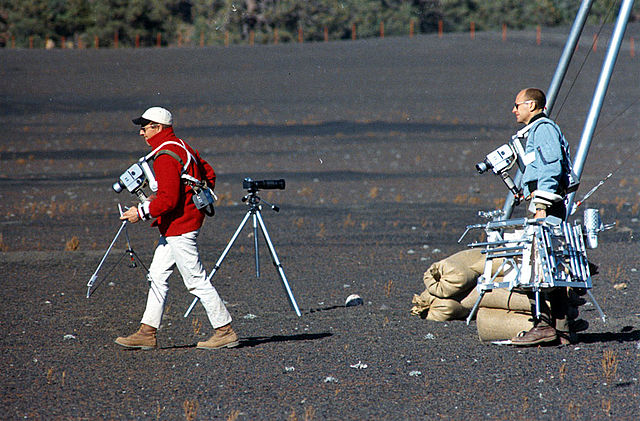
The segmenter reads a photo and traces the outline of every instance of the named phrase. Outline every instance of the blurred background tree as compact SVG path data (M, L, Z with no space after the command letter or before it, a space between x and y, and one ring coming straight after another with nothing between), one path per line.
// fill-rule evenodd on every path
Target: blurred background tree
M137 38L142 46L156 45L158 34L163 45L182 43L193 45L202 42L208 45L229 42L246 42L251 35L256 43L273 43L277 31L279 42L297 41L299 28L306 42L324 40L326 30L330 40L351 39L355 25L357 38L378 37L383 22L385 36L407 35L411 21L415 22L415 32L420 33L436 32L441 20L445 31L468 31L472 20L477 30L498 30L506 23L510 29L522 29L538 25L549 26L570 25L580 4L578 0L311 0L103 0L0 0L0 46L7 46L12 39L18 47L26 47L31 36L35 47L41 47L47 38L59 46L62 39L78 44L90 45L96 37L102 46L112 46L117 38L120 46L133 46ZM595 0L589 22L598 25L608 15L608 21L615 19L619 0ZM632 20L640 20L640 4L635 4Z

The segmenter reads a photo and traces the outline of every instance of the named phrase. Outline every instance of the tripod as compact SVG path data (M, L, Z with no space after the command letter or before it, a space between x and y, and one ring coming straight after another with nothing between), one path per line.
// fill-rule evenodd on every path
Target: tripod
M220 266L250 217L252 217L254 238L255 261L256 267L256 277L260 278L260 266L258 246L258 223L266 241L274 265L277 269L290 302L296 313L300 318L301 314L285 275L282 265L279 260L276 251L268 233L261 215L261 200L270 206L274 211L279 212L278 207L263 200L257 195L257 189L250 189L249 194L243 197L242 201L246 203L249 207L248 211L218 260L207 279L209 283ZM186 319L199 300L196 296L184 315Z
M131 245L127 229L127 222L129 221L123 220L119 229L92 276L87 284L87 293L86 298L90 297L92 293L96 290L100 283L95 284L98 279L97 275L118 238L123 231L125 234L127 248L120 258L107 274L108 275L122 259L128 254L130 257L129 267L133 268L137 267L136 260L147 273L147 279L151 285L151 279L147 268L133 249ZM120 204L118 204L120 215L123 213ZM102 280L106 279L106 274L105 276Z

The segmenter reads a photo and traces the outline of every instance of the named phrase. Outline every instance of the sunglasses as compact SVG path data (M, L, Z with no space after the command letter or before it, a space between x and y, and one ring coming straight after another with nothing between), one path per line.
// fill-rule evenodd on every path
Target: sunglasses
M526 100L528 101L524 101L519 103L514 103L514 108L518 109L519 105L535 102L534 100Z

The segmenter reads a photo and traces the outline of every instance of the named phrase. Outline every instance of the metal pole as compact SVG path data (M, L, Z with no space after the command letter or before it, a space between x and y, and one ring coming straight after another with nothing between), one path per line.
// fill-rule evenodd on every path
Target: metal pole
M591 7L594 0L583 0L577 14L571 29L570 34L557 67L556 71L548 89L546 97L547 101L546 107L547 109L546 114L550 116L554 104L574 53L583 29Z
M582 0L581 4L571 29L564 49L547 92L546 114L550 115L557 96L569 66L572 57L580 37L593 2L593 0ZM501 219L510 219L512 214L514 205L514 199L513 194L507 194L503 208L504 215ZM518 168L513 179L516 186L521 187L522 179L522 174Z
M615 25L612 37L609 43L608 49L596 87L591 106L585 124L577 152L573 161L573 169L578 178L581 177L584 166L603 103L623 38L632 8L634 0L623 0L620 9ZM567 208L567 216L571 215L570 214L575 193L571 193L568 197Z

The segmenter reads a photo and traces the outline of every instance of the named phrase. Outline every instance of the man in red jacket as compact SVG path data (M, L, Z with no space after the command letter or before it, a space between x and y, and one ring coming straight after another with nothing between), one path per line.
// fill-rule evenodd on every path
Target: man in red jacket
M206 279L206 273L199 256L196 240L205 216L194 204L192 187L186 183L189 178L205 181L212 190L215 184L215 174L213 168L194 150L185 142L175 136L172 125L173 121L171 113L162 107L153 107L146 110L141 117L132 120L134 124L140 125L139 133L154 152L153 168L157 182L157 192L146 201L125 211L121 218L132 223L154 219L152 225L159 228L161 236L149 269L150 285L146 309L138 331L127 337L119 337L114 341L119 345L130 348L151 349L157 347L156 332L160 325L169 286L167 280L176 265L189 292L198 297L205 309L215 333L209 340L197 343L197 348L212 349L238 346L238 337L231 327L231 317L215 288Z

